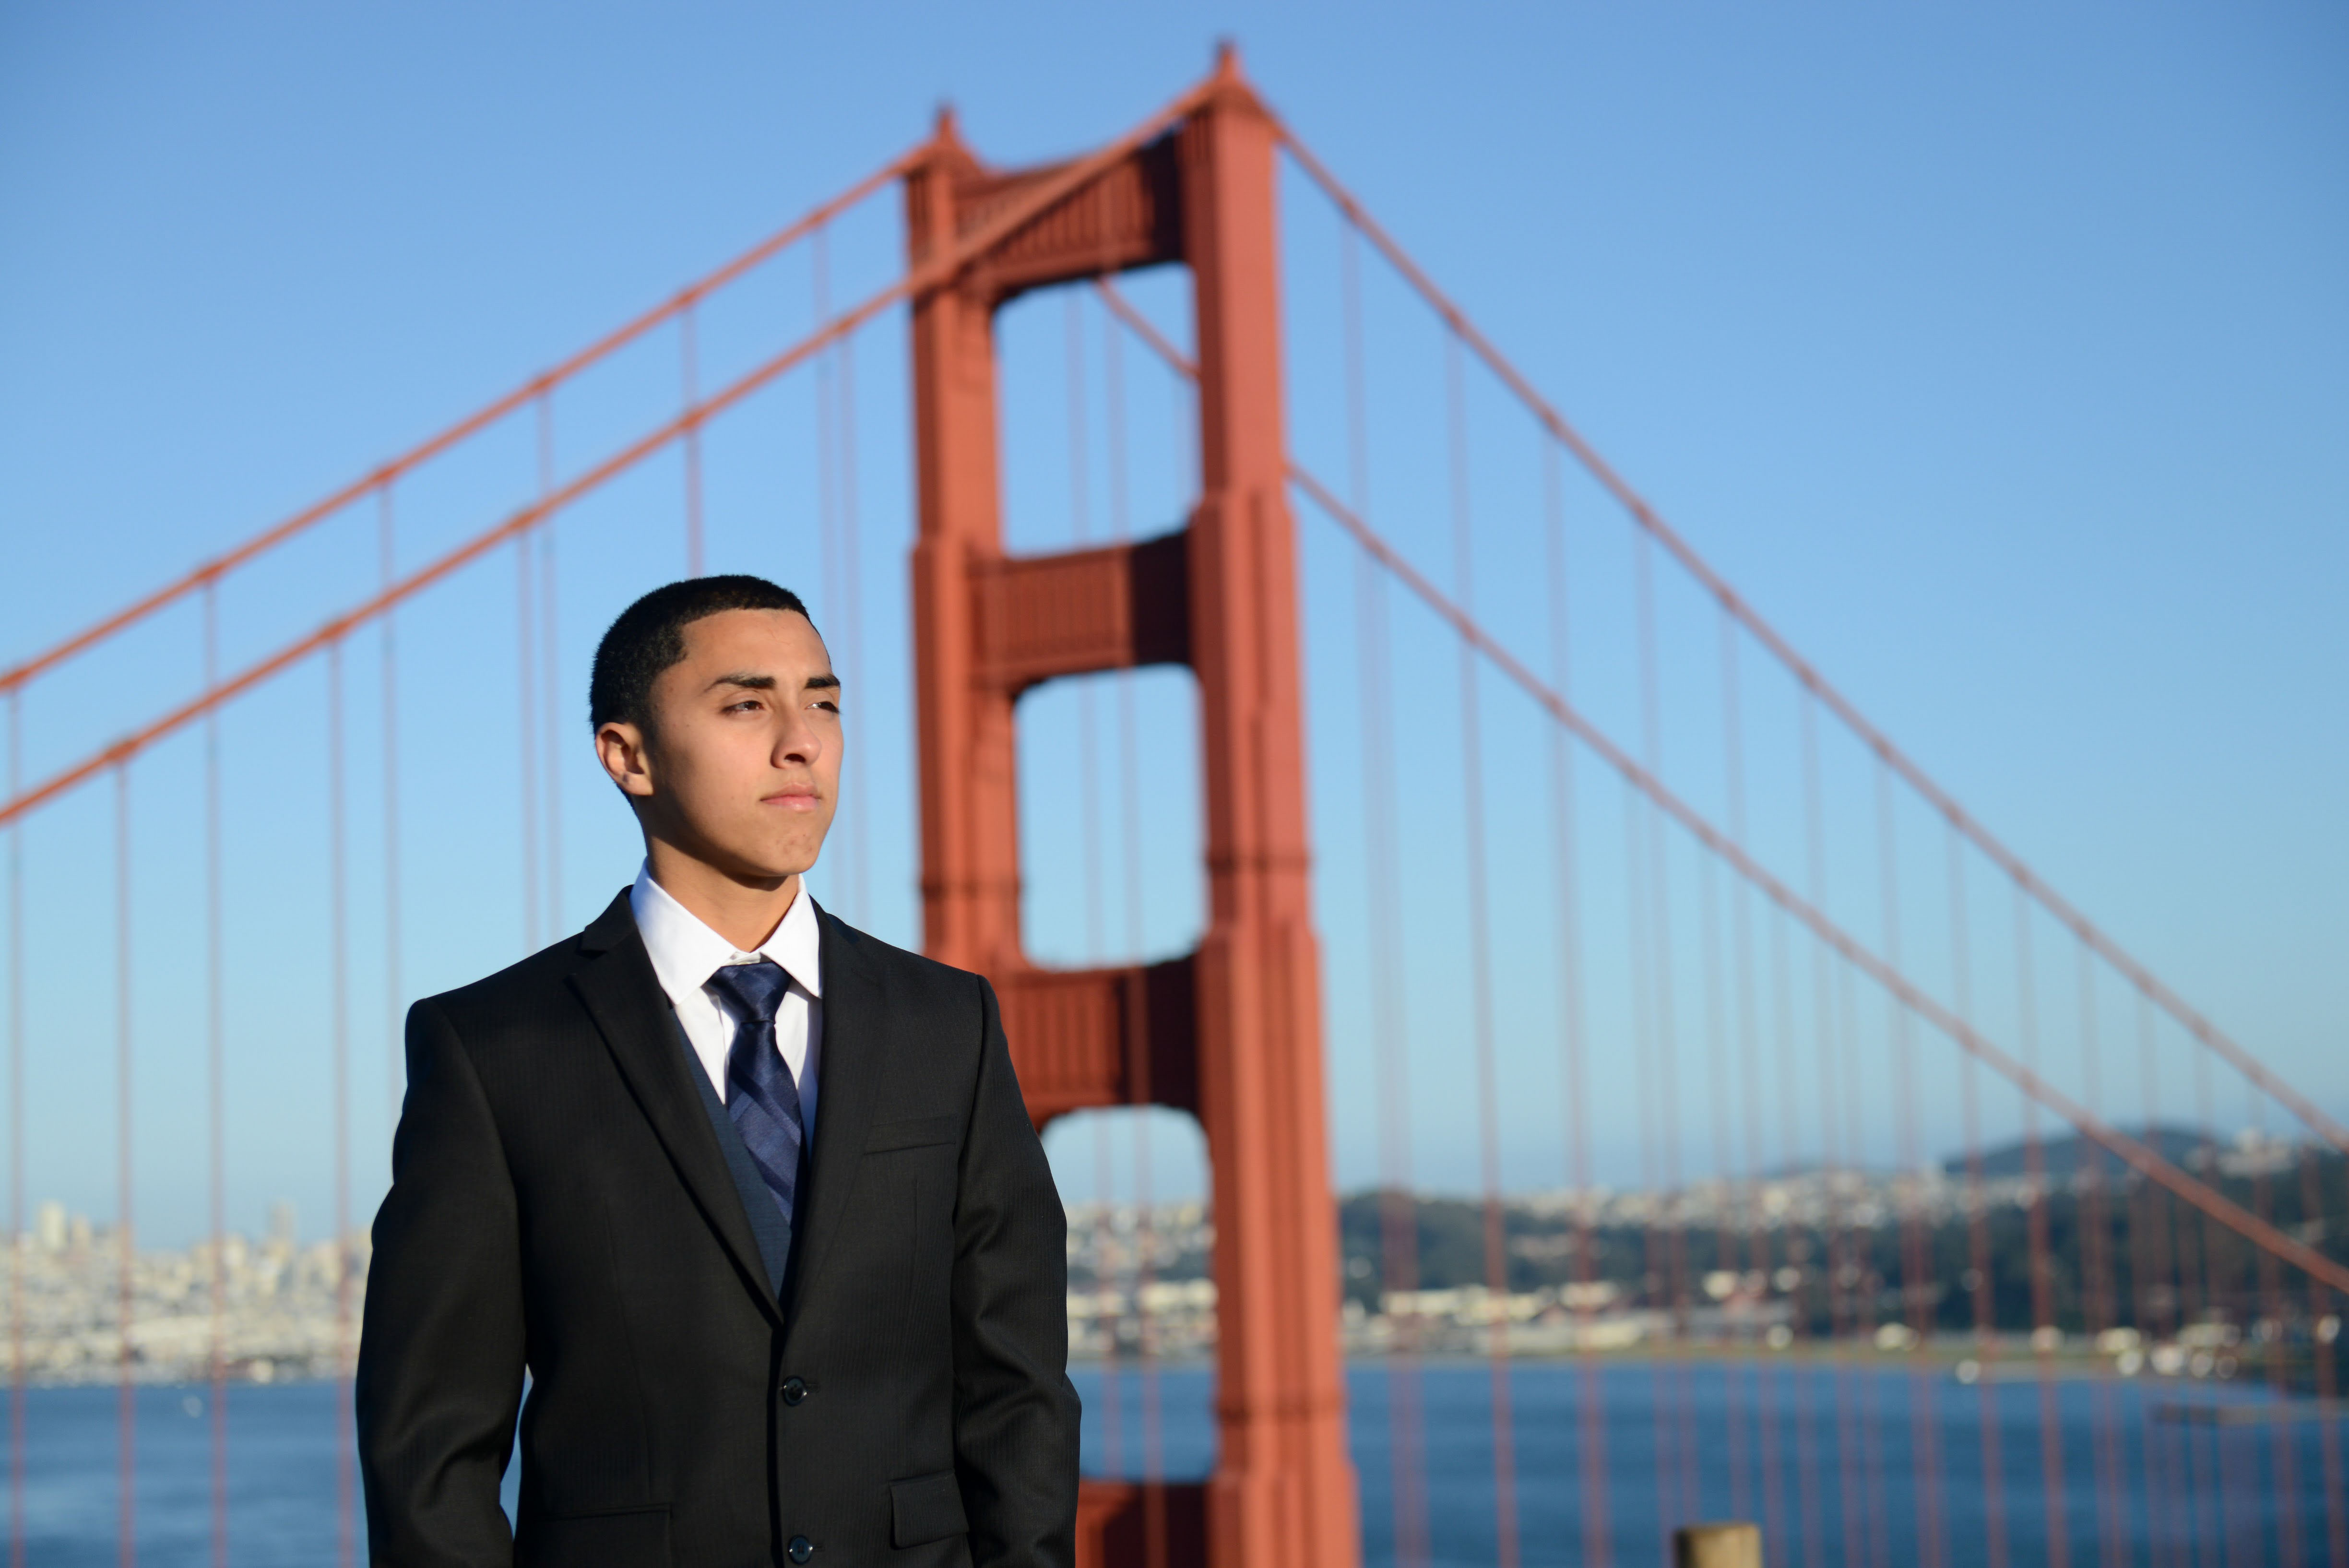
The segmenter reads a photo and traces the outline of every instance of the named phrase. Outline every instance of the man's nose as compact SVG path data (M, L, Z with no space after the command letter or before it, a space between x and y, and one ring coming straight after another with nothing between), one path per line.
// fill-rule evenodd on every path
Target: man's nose
M792 708L785 710L771 760L778 766L788 764L812 765L822 756L823 738L804 710Z

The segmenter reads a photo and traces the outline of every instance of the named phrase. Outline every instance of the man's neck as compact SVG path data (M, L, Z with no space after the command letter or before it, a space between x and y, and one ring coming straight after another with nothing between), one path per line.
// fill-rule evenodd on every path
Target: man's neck
M740 881L656 839L647 843L647 862L652 878L673 899L741 952L756 951L776 930L800 892L802 877L794 873L776 884Z

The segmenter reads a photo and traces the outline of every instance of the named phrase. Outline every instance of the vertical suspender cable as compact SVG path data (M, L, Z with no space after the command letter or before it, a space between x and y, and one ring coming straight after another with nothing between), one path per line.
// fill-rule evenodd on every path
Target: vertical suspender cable
M1861 1560L1863 1546L1857 1469L1860 1459L1848 1371L1843 1358L1850 1347L1837 1344L1850 1320L1851 1282L1859 1272L1851 1261L1844 1198L1844 1173L1838 1158L1833 991L1827 949L1813 939L1813 1016L1820 1084L1821 1165L1825 1185L1830 1334L1830 1376L1835 1398L1838 1501L1842 1531L1841 1562L1847 1568ZM1808 873L1812 905L1823 910L1827 907L1823 786L1818 752L1816 697L1806 690L1803 697L1801 731Z
M1925 1568L1939 1568L1942 1559L1940 1472L1936 1390L1939 1376L1929 1360L1933 1321L1930 1271L1920 1188L1923 1158L1920 1137L1916 1054L1909 1009L1896 1002L1891 1004L1894 1112L1899 1166L1895 1196L1900 1217L1901 1272L1906 1326L1914 1337L1909 1349L1912 1470L1916 1491L1912 1513L1913 1561ZM1885 958L1897 968L1901 965L1898 836L1890 773L1879 757L1876 775Z
M2177 1325L2176 1292L2171 1281L2169 1208L2165 1195L2148 1182L2139 1182L2133 1203L2140 1218L2133 1224L2137 1242L2131 1248L2132 1280L2137 1294L2137 1325L2148 1343L2168 1337ZM2144 1478L2155 1543L2154 1568L2187 1568L2190 1521L2182 1493L2187 1481L2183 1453L2176 1444L2177 1423L2148 1423L2143 1434ZM2156 1016L2152 996L2140 986L2137 990L2140 1085L2145 1127L2150 1131L2160 1128Z
M1381 882L1381 871L1399 859L1390 639L1384 582L1373 561L1359 553L1355 560L1356 650L1363 799L1363 867L1371 882L1363 898L1370 961L1369 998L1378 1107L1381 1288L1390 1299L1417 1290L1417 1200L1413 1191L1407 1033L1405 1028L1402 912L1391 877ZM1396 1308L1387 1314L1393 1333L1387 1348L1390 1493L1394 1561L1404 1568L1424 1568L1431 1555L1419 1345L1419 1314ZM1361 306L1358 234L1349 223L1340 231L1350 496L1358 515L1368 515L1367 377Z
M336 1313L335 1372L336 1397L335 1432L338 1563L349 1568L356 1559L356 1492L352 1454L353 1408L350 1242L348 915L345 757L344 641L338 637L327 645L327 788L330 970L332 1018L330 1031L334 1176L333 1244Z
M1971 1304L1975 1333L1979 1433L1982 1459L1987 1568L2008 1568L2009 1543L2005 1516L2003 1463L1992 1374L1998 1355L1992 1255L1981 1139L1978 1064L1972 1053L1961 1053L1960 1068L1966 1170L1965 1208L1968 1222ZM1964 877L1963 839L1956 823L1947 825L1954 1007L1959 1017L1970 1029L1973 1024L1970 938Z
M537 780L538 740L536 711L538 684L535 668L537 639L533 616L534 581L529 530L515 535L517 632L519 794L522 909L525 954L536 951L540 944L538 895L540 888L536 822L539 792Z
M838 567L835 470L838 456L835 418L835 357L828 348L817 356L814 371L817 506L822 606L826 623L831 622L843 597L837 586ZM814 319L819 325L829 318L829 228L818 227L812 240L811 279Z
M1704 985L1707 1095L1712 1127L1713 1171L1718 1191L1712 1272L1730 1276L1730 1292L1721 1297L1724 1311L1732 1311L1741 1292L1735 1229L1735 1176L1731 1164L1730 1069L1723 975L1720 898L1713 856L1701 852L1698 857L1701 950ZM1742 1520L1752 1517L1744 1412L1740 1409L1744 1380L1735 1375L1733 1361L1723 1360L1723 1424L1730 1481L1730 1517ZM1711 1280L1706 1284L1708 1299L1714 1294ZM1729 1331L1725 1325L1722 1337L1725 1346Z
M2297 1448L2292 1422L2280 1420L2268 1423L2271 1476L2265 1489L2273 1499L2277 1531L2277 1561L2288 1568L2300 1568L2304 1559L2299 1514ZM2289 1397L2282 1361L2284 1340L2284 1310L2280 1275L2274 1256L2261 1248L2256 1253L2257 1313L2251 1341L2258 1343L2272 1396L2280 1401ZM2273 1221L2273 1198L2265 1136L2262 1098L2255 1086L2246 1085L2256 1157L2252 1164L2253 1210L2262 1220ZM2090 961L2084 944L2083 965Z
M837 425L841 447L838 492L842 574L842 629L849 680L864 681L860 533L858 505L854 336L843 336L835 348L838 370ZM864 767L849 768L844 782L848 837L848 902L857 922L867 923L873 919L870 905L870 827Z
M563 823L560 784L566 728L563 716L564 695L561 676L554 519L551 517L536 533L540 568L539 618L541 632L540 674L543 693L542 707L544 731L543 801L544 927L550 938L561 935L565 929L563 895ZM538 467L541 500L553 493L554 471L552 391L537 399Z
M1141 1458L1144 1535L1144 1568L1168 1568L1168 1538L1163 1452L1163 1428L1154 1315L1149 1306L1154 1266L1154 1190L1149 1116L1137 1117L1133 1138L1134 1198L1137 1219L1135 1278L1142 1427ZM1138 726L1131 670L1116 675L1124 948L1127 962L1139 962L1144 949L1144 896ZM1111 533L1123 545L1130 536L1124 384L1121 333L1112 326L1104 334ZM1137 1085L1137 1099L1151 1102L1149 1043L1145 1039L1141 1062L1143 1082Z
M1626 778L1622 795L1626 907L1625 924L1640 1186L1648 1202L1641 1224L1641 1276L1638 1298L1651 1321L1662 1316L1670 1302L1663 1240L1665 1192L1657 1153L1656 1033L1653 1024L1653 991L1650 982L1648 890L1641 799L1635 785ZM1650 1362L1650 1417L1653 1432L1654 1487L1659 1541L1667 1541L1685 1517L1680 1512L1675 1487L1678 1428L1671 1418L1671 1376L1664 1355L1657 1354Z
M1691 1367L1688 1361L1690 1301L1678 1085L1678 1055L1670 888L1670 856L1663 815L1643 797L1640 807L1648 839L1649 918L1652 927L1650 973L1653 992L1651 1019L1661 1165L1661 1208L1671 1324L1671 1380L1676 1393L1672 1409L1677 1470L1673 1511L1682 1522L1699 1518L1698 1460ZM1643 529L1634 535L1644 759L1652 777L1662 777L1661 696L1651 538Z
M2184 1439L2188 1452L2189 1498L2193 1512L2198 1564L2207 1560L2201 1551L2206 1528L2211 1542L2207 1561L2215 1565L2225 1544L2226 1490L2220 1483L2221 1440L2217 1428L2207 1428L2207 1443L2196 1441L2196 1429L2189 1429ZM2182 1242L2190 1244L2194 1256L2189 1266L2180 1248L2180 1275L2192 1304L2189 1315L2215 1325L2223 1317L2214 1259L2217 1228L2206 1216L2199 1227L2188 1217L2179 1235ZM2197 1155L2205 1180L2219 1175L2218 1146L2209 1053L2191 1052L2198 1124L2203 1136Z
M225 1321L226 1305L224 988L222 800L219 717L216 709L206 714L204 735L204 817L208 1204L211 1239L209 1364L212 1557L215 1568L226 1568L228 1529ZM218 681L218 625L216 584L208 581L203 591L203 680L208 691Z
M380 659L383 786L382 795L385 904L386 1081L387 1134L396 1130L404 1096L405 1072L402 1019L404 982L401 971L402 941L398 667L394 608L388 607L380 618ZM381 586L388 589L396 577L393 490L388 483L378 492L378 564Z
M1470 953L1478 1095L1485 1274L1491 1316L1489 1334L1497 1558L1500 1568L1517 1568L1519 1551L1506 1312L1507 1278L1500 1190L1498 1096L1490 960L1478 677L1475 649L1463 639L1459 643ZM1464 369L1457 336L1446 337L1446 366L1450 409L1454 569L1462 607L1473 605L1473 559L1466 442Z
M1745 1232L1755 1285L1751 1294L1757 1306L1767 1303L1773 1268L1768 1230L1759 1199L1763 1173L1764 1094L1749 887L1743 877L1730 878L1740 1053L1744 1101L1743 1179L1739 1210ZM1742 849L1747 841L1742 705L1735 618L1723 605L1719 617L1728 813L1733 841ZM1772 1554L1789 1559L1778 1447L1779 1422L1784 1410L1772 1410L1765 1397L1766 1366L1749 1345L1751 1407L1758 1441L1764 1538L1776 1543Z
M2084 1323L2089 1335L2098 1338L2116 1323L2114 1275L2110 1254L2112 1233L2103 1174L2104 1152L2083 1150L2083 1166L2075 1184L2076 1214L2082 1241ZM2117 1420L2112 1383L2100 1377L2094 1386L2093 1453L2095 1461L2099 1554L2103 1568L2120 1568L2126 1558ZM2102 1115L2098 1018L2095 1005L2094 952L2084 941L2077 945L2076 987L2078 992L2084 1100L2093 1114Z
M1889 1503L1884 1479L1885 1448L1881 1428L1880 1380L1871 1375L1855 1380L1859 1397L1861 1507L1867 1522L1869 1562L1876 1568L1890 1568ZM1839 959L1834 967L1839 985L1842 1021L1840 1035L1847 1051L1845 1085L1847 1122L1846 1147L1855 1186L1864 1181L1867 1119L1864 1106L1864 1064L1855 972L1847 960ZM1858 1337L1855 1349L1869 1345L1878 1327L1877 1306L1883 1281L1877 1266L1876 1227L1872 1222L1856 1227L1860 1233L1855 1296Z
M1790 1172L1799 1169L1802 1152L1799 1124L1793 970L1785 910L1774 903L1770 908L1774 1006L1780 1074L1781 1165ZM1784 1553L1785 1561L1823 1561L1826 1542L1813 1399L1804 1391L1802 1374L1791 1366L1781 1375L1781 1386L1791 1397L1795 1414L1799 1531L1798 1546ZM1828 1270L1817 1263L1815 1247L1797 1241L1795 1220L1790 1216L1787 1257L1794 1282L1787 1293L1792 1315L1787 1347L1791 1350L1809 1340L1815 1309L1806 1303L1806 1287L1815 1281L1829 1281ZM1818 1226L1818 1247L1824 1247L1826 1232L1823 1223Z
M1580 1288L1577 1337L1583 1552L1587 1568L1609 1568L1612 1549L1599 1384L1591 1332L1596 1282L1585 1033L1586 1019L1579 919L1579 875L1572 740L1562 726L1551 725L1549 767L1559 950L1561 1079L1566 1179L1573 1199L1575 1219L1575 1282ZM1561 468L1557 444L1546 437L1542 441L1553 682L1561 694L1571 691L1567 550Z
M9 1195L12 1256L9 1269L10 1367L10 1568L26 1568L26 1535L25 1517L26 1419L26 1335L24 1288L25 1084L25 965L22 818L9 824L8 856L9 1124ZM8 691L8 794L15 799L21 790L21 687Z
M128 761L115 766L117 1090L119 1300L118 1304L118 1461L119 1469L118 1555L122 1568L130 1568L136 1560L135 1510L135 1387L132 1377L135 1241L133 1190L133 1145L130 814Z
M2067 1568L2069 1549L2064 1501L2064 1463L2054 1380L2053 1355L2061 1336L2054 1319L2048 1208L2050 1188L2035 1101L2023 1096L2025 1170L2031 1206L2026 1216L2032 1284L2033 1343L2039 1371L2039 1417L2043 1474L2043 1507L2046 1523L2046 1560L2050 1568ZM2038 1072L2038 1030L2032 944L2031 905L2026 889L2018 882L2014 890L2020 1047L2026 1069Z
M694 415L698 406L698 362L697 301L688 299L679 312L683 410L688 419L684 430L685 515L687 576L698 577L704 574L704 554L700 423Z
M2349 1489L2344 1482L2337 1419L2318 1423L2321 1471L2326 1519L2328 1568L2349 1568ZM2323 1283L2312 1277L2309 1282L2308 1314L2313 1329L2314 1393L2321 1407L2333 1408L2337 1391L2334 1345L2341 1329L2338 1304ZM2317 1150L2304 1144L2299 1158L2303 1215L2313 1219L2323 1212Z
M1112 1265L1117 1252L1112 1146L1108 1120L1096 1115L1093 1123L1096 1165L1096 1301L1103 1309L1107 1324L1103 1347L1102 1417L1105 1473L1114 1476L1123 1469L1123 1427L1118 1352L1123 1312L1111 1309L1121 1295L1119 1272ZM1078 690L1079 815L1084 962L1100 963L1106 941L1098 745L1092 683L1081 683ZM1065 386L1071 541L1079 548L1090 542L1089 499L1081 293L1071 289L1064 295ZM853 555L853 535L843 528L843 543Z

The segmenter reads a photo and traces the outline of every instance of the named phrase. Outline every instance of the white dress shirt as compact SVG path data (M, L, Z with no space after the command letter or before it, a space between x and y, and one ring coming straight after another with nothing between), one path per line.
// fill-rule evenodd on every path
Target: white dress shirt
M630 890L631 909L657 975L699 1062L722 1102L728 1097L727 1059L741 1021L706 982L719 967L764 958L776 962L791 978L775 1019L776 1042L798 1087L804 1135L812 1138L822 1041L820 929L811 898L802 885L778 927L755 953L741 952L679 903L652 878L647 863Z

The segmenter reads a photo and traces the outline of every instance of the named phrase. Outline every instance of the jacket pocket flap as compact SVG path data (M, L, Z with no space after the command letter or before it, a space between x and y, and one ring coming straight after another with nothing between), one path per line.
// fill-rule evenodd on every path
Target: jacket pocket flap
M956 1142L961 1127L960 1117L950 1116L902 1119L879 1123L870 1128L864 1146L864 1153L879 1152Z
M539 1518L526 1521L516 1542L515 1561L531 1568L671 1568L670 1516L667 1506L564 1518Z
M958 1483L953 1471L946 1471L889 1483L893 1520L892 1545L900 1548L915 1546L967 1532L968 1526Z

